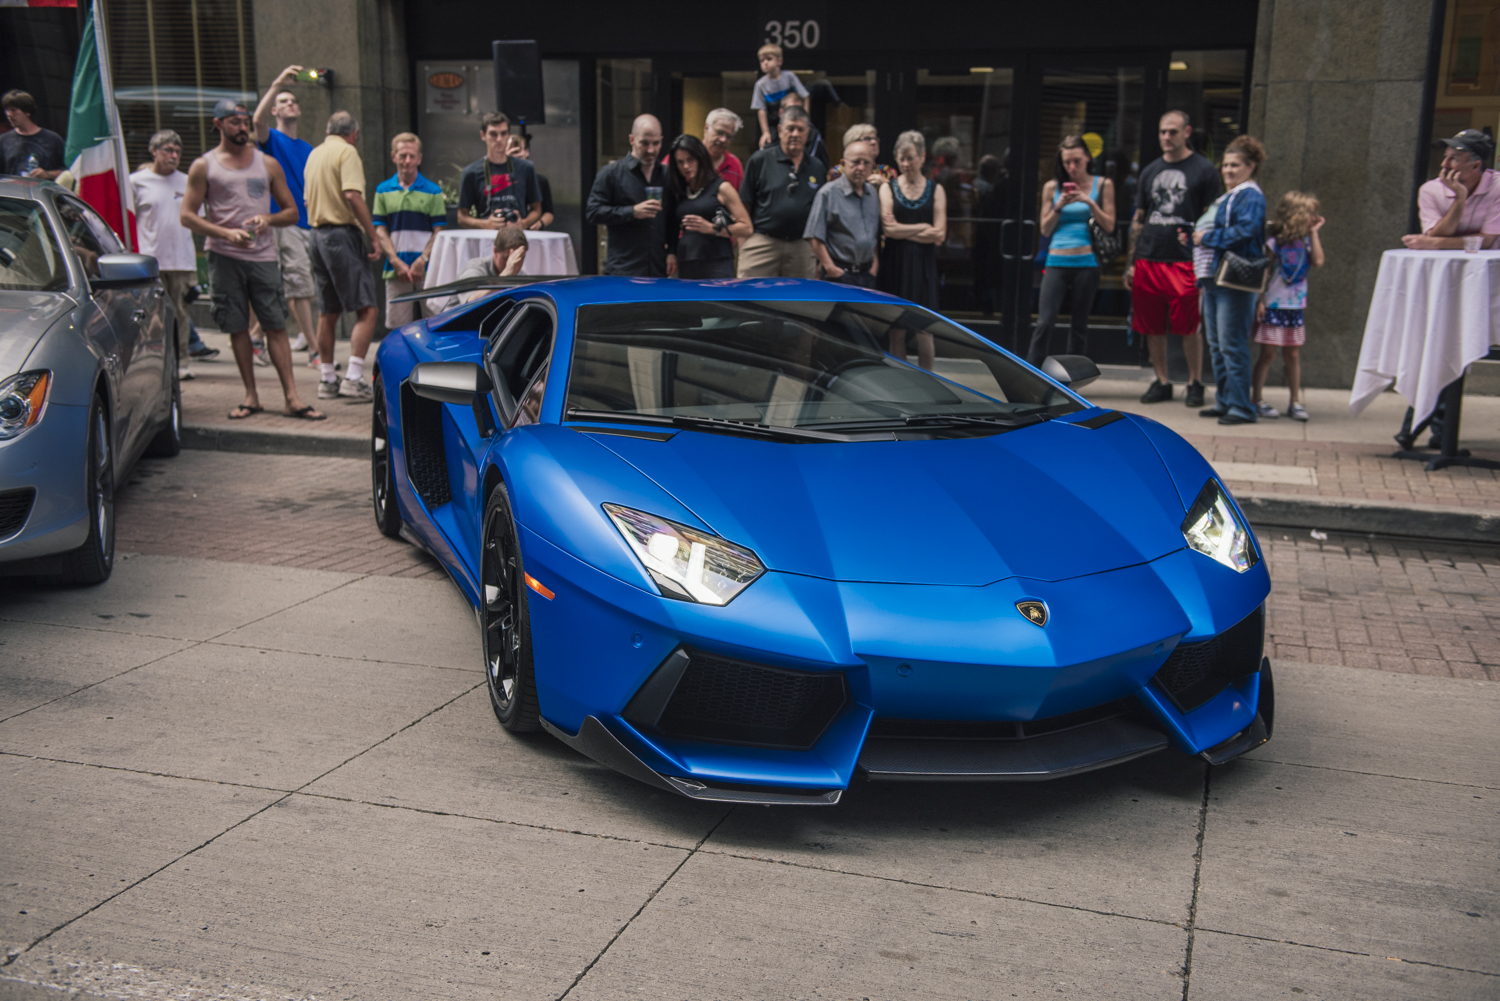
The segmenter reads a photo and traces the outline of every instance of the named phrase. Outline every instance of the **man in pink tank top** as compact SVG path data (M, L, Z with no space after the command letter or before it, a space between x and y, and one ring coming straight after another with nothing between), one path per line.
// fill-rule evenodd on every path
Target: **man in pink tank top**
M276 246L270 228L297 224L298 212L280 165L250 144L251 115L242 103L223 99L215 107L213 122L220 133L220 144L192 163L179 217L186 228L205 236L214 317L220 329L231 334L231 344L246 392L245 401L228 414L229 419L243 419L264 410L259 401L249 329L252 307L265 330L267 349L280 379L286 402L285 415L299 419L322 420L326 416L301 400L294 381L290 344L285 331L286 305ZM268 191L280 209L271 215L265 212Z

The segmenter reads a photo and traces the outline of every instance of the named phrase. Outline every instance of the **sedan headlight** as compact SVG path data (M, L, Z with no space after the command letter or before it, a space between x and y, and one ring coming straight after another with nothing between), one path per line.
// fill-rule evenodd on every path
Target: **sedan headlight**
M725 605L764 572L764 566L752 551L718 537L648 513L606 502L603 507L632 550L645 567L665 597L714 605Z
M50 382L50 373L44 370L22 373L0 382L0 440L14 438L38 422L44 409Z
M1248 528L1241 522L1222 487L1211 477L1201 490L1181 526L1183 535L1189 547L1238 572L1243 572L1258 563L1258 557L1251 543Z

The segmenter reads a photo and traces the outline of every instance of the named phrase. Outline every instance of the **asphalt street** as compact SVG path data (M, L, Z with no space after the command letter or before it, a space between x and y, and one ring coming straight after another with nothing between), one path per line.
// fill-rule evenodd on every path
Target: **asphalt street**
M515 738L496 725L484 692L474 617L438 567L370 524L366 466L353 460L201 452L144 464L120 496L120 563L105 586L71 591L0 581L0 1000L92 996L157 999L636 998L1500 998L1500 734L1500 549L1262 532L1275 583L1270 610L1278 712L1275 739L1246 759L1216 768L1169 753L1056 783L1005 786L856 784L838 808L728 807L673 798L602 768L543 735Z

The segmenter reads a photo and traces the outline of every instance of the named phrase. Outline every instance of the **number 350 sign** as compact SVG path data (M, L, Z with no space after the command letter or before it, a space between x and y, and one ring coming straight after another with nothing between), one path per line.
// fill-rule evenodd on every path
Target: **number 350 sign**
M770 20L765 23L763 44L777 44L788 50L817 48L821 40L821 27L817 19L804 20Z

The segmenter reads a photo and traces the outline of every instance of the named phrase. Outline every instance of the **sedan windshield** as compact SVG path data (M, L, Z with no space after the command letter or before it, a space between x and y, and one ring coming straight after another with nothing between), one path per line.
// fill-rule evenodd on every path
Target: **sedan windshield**
M66 290L68 283L66 265L39 203L28 200L0 197L0 289L31 292Z
M566 407L569 416L601 419L607 414L648 416L660 419L732 421L819 431L939 423L1029 422L1082 409L1074 399L1015 360L933 313L900 304L811 301L666 301L583 306L579 309ZM888 353L893 332L909 346L930 335L937 355L931 372Z

